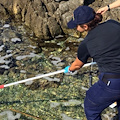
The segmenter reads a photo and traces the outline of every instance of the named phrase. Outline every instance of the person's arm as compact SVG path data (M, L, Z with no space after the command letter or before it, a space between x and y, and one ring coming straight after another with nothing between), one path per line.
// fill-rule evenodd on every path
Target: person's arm
M75 60L71 65L72 66L68 66L64 68L64 73L70 73L81 68L84 64L84 63L77 58Z
M104 14L105 12L109 10L120 6L120 0L118 0L114 2L109 5L106 6L99 9L97 12L98 13Z
M86 43L83 41L82 41L79 46L78 49L77 56L75 60L71 65L71 66L64 67L66 68L64 70L66 71L63 73L69 73L79 69L85 64L90 56L90 55L87 48Z
M114 2L109 5L110 7L110 9L112 9L120 6L120 0L118 0Z
M74 71L79 69L85 64L77 58L76 58L74 62L73 62L69 68L70 71Z

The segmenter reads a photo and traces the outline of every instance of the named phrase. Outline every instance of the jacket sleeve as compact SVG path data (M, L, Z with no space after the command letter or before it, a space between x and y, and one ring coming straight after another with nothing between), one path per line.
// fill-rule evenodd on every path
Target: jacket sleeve
M85 64L90 56L90 55L87 48L86 44L83 42L85 41L81 42L81 43L78 48L77 55L78 59L84 63Z

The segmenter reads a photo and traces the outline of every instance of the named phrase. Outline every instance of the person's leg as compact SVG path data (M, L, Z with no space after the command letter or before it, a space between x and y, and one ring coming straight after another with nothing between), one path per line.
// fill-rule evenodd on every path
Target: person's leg
M113 97L117 95L118 94L112 93L112 91L105 88L107 86L101 81L99 81L96 83L91 87L90 88L86 93L86 97L84 103L84 108L87 119L88 120L102 120L101 117L101 112L106 108L113 103L113 102L115 98Z
M114 102L118 100L120 100L120 79L116 79L115 77L115 79L111 78L112 79L108 79L106 80L111 82L110 83L109 85L102 81L103 77L104 74L100 74L99 79L100 80L91 87L90 88L86 93L86 96L84 104L85 113L87 118L87 120L101 120L101 116L100 115L102 111ZM120 102L118 102L118 109L120 112L120 107L119 107Z
M86 116L87 120L102 120L101 117L101 112L111 104L112 103L108 103L104 104L104 103L100 105L97 105L90 100L88 99L90 98L86 97L84 103L84 109Z

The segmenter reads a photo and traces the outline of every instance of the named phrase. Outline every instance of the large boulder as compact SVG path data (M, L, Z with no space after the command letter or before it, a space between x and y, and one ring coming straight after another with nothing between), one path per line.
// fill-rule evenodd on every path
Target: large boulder
M71 19L72 15L74 9L83 4L83 0L45 0L23 0L25 1L17 0L8 0L10 1L5 0L1 0L0 3L0 12L6 16L7 13L16 19L18 19L25 23L25 25L32 29L36 36L40 38L41 39L46 40L51 39L58 35L63 34L67 34L67 22Z

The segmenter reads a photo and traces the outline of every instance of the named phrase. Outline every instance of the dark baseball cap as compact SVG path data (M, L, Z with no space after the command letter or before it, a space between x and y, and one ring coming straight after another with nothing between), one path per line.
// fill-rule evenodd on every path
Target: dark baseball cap
M95 14L94 10L90 7L86 6L80 6L76 9L75 10L73 14L73 18L69 21L67 25L68 25L68 28L72 29L76 27L78 26L76 25L79 25L87 23L94 19L95 15Z

